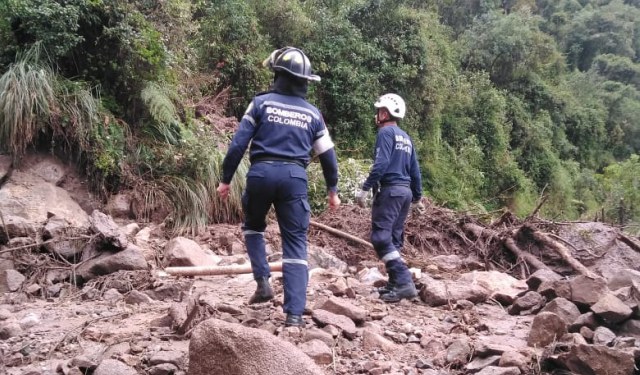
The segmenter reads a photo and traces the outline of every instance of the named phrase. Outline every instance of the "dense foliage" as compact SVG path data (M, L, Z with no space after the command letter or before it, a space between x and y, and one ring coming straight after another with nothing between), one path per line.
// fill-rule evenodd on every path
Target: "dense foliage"
M372 102L384 92L397 92L407 100L408 114L402 125L414 138L418 148L426 193L439 203L455 208L487 211L507 207L522 215L530 212L543 194L550 197L540 212L552 218L591 218L604 212L607 219L640 222L639 169L640 139L640 2L617 0L305 0L164 0L6 0L0 6L0 146L18 160L29 146L65 151L97 178L95 184L105 194L118 189L136 187L143 203L139 212L148 216L165 205L173 206L175 227L195 228L211 221L238 219L242 177L239 172L232 205L223 204L214 197L220 162L229 134L221 123L225 115L239 118L251 97L269 86L270 74L259 63L272 50L289 44L303 48L323 81L312 86L310 100L321 108L338 148L342 165L341 188L347 200L363 178L375 135ZM315 165L311 168L313 207L322 207L323 183Z

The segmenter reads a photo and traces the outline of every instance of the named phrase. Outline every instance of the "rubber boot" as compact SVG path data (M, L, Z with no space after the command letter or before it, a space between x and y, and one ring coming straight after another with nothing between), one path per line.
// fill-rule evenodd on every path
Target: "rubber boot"
M418 295L417 291L413 282L410 283L396 286L389 292L380 296L380 299L385 302L392 303L398 302L402 299L413 299Z
M305 326L305 322L301 315L299 315L287 314L285 322L285 327L297 327L304 328Z
M257 287L255 292L249 300L249 304L252 304L266 302L273 299L274 295L270 285L268 277L263 277L256 279Z
M377 291L379 295L387 294L388 293L392 291L395 287L396 282L395 281L395 276L392 271L388 271L388 281L386 285L382 287L377 288L376 292Z

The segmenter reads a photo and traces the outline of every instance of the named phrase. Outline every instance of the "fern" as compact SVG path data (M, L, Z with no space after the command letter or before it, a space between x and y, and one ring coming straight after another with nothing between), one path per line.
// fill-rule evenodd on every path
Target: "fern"
M152 131L156 133L166 141L171 144L177 144L180 138L180 128L176 108L172 99L173 93L166 87L154 82L148 82L141 93L141 98L148 110L153 120L152 127Z
M48 118L55 101L55 74L50 70L40 66L32 61L32 56L25 56L23 59L12 65L0 78L0 145L13 156L14 161L18 161L24 154L33 141L34 137Z

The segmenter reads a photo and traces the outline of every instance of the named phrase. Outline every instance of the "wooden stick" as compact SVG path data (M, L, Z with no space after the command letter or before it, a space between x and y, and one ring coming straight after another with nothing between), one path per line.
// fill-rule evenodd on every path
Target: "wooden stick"
M336 235L350 240L371 248L373 249L373 245L369 242L355 236L325 225L311 220L310 224L314 226Z
M244 274L253 272L250 264L245 265L212 266L173 267L168 267L164 270L167 274L175 276L196 276L219 275ZM269 263L269 267L271 271L276 272L282 271L282 262L275 262L273 263Z
M619 239L627 245L637 252L640 252L640 245L631 238L621 233L618 235L618 239Z
M537 270L542 269L547 270L551 270L544 263L531 254L525 252L519 248L512 237L507 237L504 242L505 247L510 250L513 254L522 259L528 264L533 267Z
M532 227L526 227L531 233L535 240L552 249L558 253L564 261L568 264L575 270L581 274L586 276L593 277L597 276L591 271L583 265L571 255L570 251L562 244L554 240L545 234L539 231Z
M515 242L515 241L510 234L503 242L504 246L520 259L524 260L527 264L536 269L544 269L549 270L549 268L541 261L531 254L520 249ZM477 238L486 237L491 237L500 238L499 233L493 230L471 223L467 223L463 225L463 229L472 234Z

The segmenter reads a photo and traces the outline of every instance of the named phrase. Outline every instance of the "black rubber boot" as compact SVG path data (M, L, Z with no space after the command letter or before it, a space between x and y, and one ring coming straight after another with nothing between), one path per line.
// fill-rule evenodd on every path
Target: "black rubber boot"
M274 295L270 285L268 277L263 277L256 279L257 287L255 292L249 300L249 304L259 303L266 302L273 299Z
M381 295L386 294L392 291L395 287L395 276L391 270L388 270L388 281L386 285L376 289L380 296Z
M304 328L305 326L305 322L301 315L299 315L287 314L285 322L285 326L288 327L297 327Z
M413 282L410 283L396 286L389 292L380 296L380 299L385 302L392 303L398 302L402 299L411 299L416 297L418 293Z
M377 291L380 295L386 294L392 291L395 287L395 286L392 280L389 280L385 286L377 288L376 292Z

